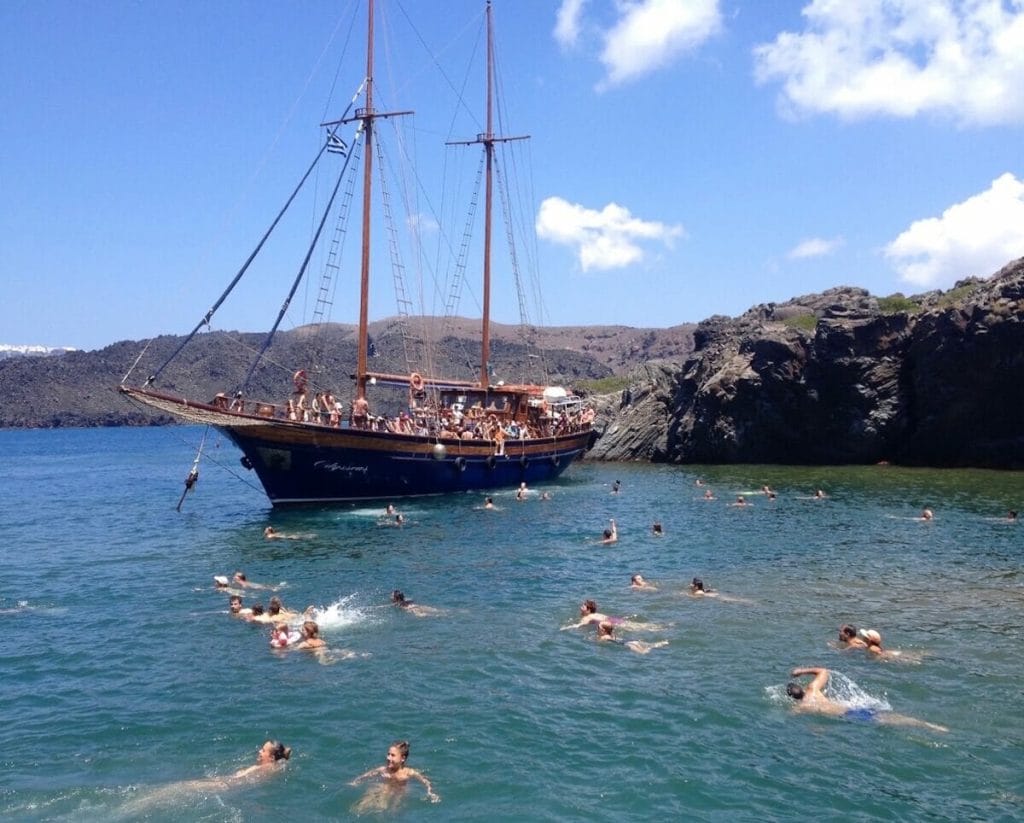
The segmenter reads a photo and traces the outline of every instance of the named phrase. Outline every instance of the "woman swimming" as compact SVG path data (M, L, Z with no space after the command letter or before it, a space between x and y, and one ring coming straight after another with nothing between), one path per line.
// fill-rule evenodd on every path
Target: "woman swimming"
M663 647L668 645L668 641L664 640L653 642L648 642L637 640L624 641L614 636L614 624L610 621L603 621L598 624L598 629L596 640L600 642L609 642L621 645L636 653L642 654L646 654L654 649Z
M406 765L410 749L408 741L397 741L388 748L385 764L367 771L352 780L349 785L355 786L367 778L376 777L381 781L379 785L370 789L352 809L358 813L368 811L382 811L390 808L400 801L410 780L417 780L425 787L427 800L434 803L440 802L441 798L434 791L430 780L419 771Z
M150 791L144 791L132 799L120 812L133 817L148 816L150 808L156 806L180 806L186 799L191 800L193 795L210 794L230 790L251 782L271 776L280 770L291 755L292 749L275 740L266 740L258 750L255 764L244 767L225 777L209 778L176 782Z

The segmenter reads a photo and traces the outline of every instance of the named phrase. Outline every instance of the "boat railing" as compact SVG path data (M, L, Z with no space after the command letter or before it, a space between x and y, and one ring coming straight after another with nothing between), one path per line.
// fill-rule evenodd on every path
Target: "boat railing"
M463 439L497 444L501 439L510 442L570 435L590 430L594 419L593 410L579 403L562 401L543 409L531 405L526 419L519 419L507 408L487 407L455 410L450 406L419 406L393 416L367 414L367 430L382 434L416 435L444 439ZM337 408L333 410L298 408L291 402L282 405L256 400L247 401L238 393L233 399L221 391L210 401L210 405L222 412L247 417L258 417L270 420L285 420L302 425L332 428L353 428L351 419L343 420ZM496 436L499 428L506 434L500 438Z

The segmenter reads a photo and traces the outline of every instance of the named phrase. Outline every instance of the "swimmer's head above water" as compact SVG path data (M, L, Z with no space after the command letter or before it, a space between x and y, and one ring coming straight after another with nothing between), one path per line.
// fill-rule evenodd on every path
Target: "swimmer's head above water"
M795 700L799 701L803 699L805 695L805 690L800 684L790 681L786 687L786 692L789 697Z
M850 624L842 624L839 628L839 638L840 642L848 642L856 637L858 632L857 628Z
M410 746L407 741L396 741L389 747L386 758L387 767L389 771L395 771L403 766L409 757Z
M597 606L596 601L587 598L580 606L580 613L584 615L589 614L597 613Z
M292 749L279 741L267 740L259 749L257 761L260 765L275 763L282 760L289 760Z
M691 590L695 592L699 591L702 592L706 591L704 583L702 579L698 577L694 577L691 582Z

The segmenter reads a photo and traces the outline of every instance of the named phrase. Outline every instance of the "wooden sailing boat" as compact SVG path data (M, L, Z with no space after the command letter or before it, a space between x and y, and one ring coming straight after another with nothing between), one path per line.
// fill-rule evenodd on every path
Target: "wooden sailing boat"
M363 162L360 293L357 357L351 415L343 421L334 402L310 416L307 398L309 379L304 368L294 371L294 397L285 404L251 399L245 390L256 368L255 362L238 390L219 394L208 402L198 402L153 388L161 372L208 321L247 269L255 251L221 297L177 349L141 386L130 386L128 374L119 389L126 397L192 422L211 424L225 433L243 452L242 464L255 472L274 506L403 497L532 484L556 478L593 443L593 413L580 398L559 386L493 383L489 370L490 342L492 171L495 143L523 139L495 136L492 117L493 43L490 1L487 5L487 76L486 131L465 144L481 144L485 153L485 180L482 339L479 373L475 380L456 380L416 371L404 374L374 372L368 369L371 211L375 126L378 120L409 113L374 110L374 1L369 0L365 104L352 115L323 124L329 131L314 163L339 144L338 128L356 124L356 139L363 142ZM397 387L408 391L408 406L394 418L373 417L367 393L371 388ZM260 354L266 350L284 314L284 307Z

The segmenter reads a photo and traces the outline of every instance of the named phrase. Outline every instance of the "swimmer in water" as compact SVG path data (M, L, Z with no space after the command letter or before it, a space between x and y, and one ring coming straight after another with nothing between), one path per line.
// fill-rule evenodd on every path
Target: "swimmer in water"
M846 648L867 648L867 643L859 637L857 628L851 624L843 624L839 627L838 640L839 645Z
M921 662L922 654L918 652L905 653L897 649L886 649L882 647L882 638L879 632L873 629L860 629L857 633L857 639L869 653L878 659L887 660L900 660L904 662L917 663Z
M581 618L578 622L570 625L562 626L560 630L574 629L611 620L608 616L598 611L597 602L591 599L587 599L581 603L579 611Z
M719 593L717 591L705 586L703 580L698 577L694 577L691 582L689 589L690 596L697 597L718 597Z
M649 582L640 574L635 574L631 576L630 585L633 589L653 590L657 590L657 586Z
M552 496L549 492L546 491L542 492L540 496L540 500L544 501L553 499L552 498Z
M747 501L743 495L737 495L735 502L731 503L729 507L748 507L752 505Z
M495 509L493 498L489 496L485 498L485 502L483 508L486 509Z
M270 640L270 646L273 648L286 648L298 642L299 638L298 634L293 632L287 624L281 623L272 629Z
M301 640L293 647L297 649L306 649L313 650L325 648L326 643L323 639L319 637L319 625L314 621L310 620L306 620L303 624L301 632Z
M425 617L438 614L439 610L435 608L418 604L413 601L407 599L404 593L400 590L394 590L391 595L391 601L395 606L418 617Z
M231 595L229 602L229 609L232 616L238 617L244 619L251 619L253 612L252 608L243 608L241 595Z
M299 613L284 607L282 601L277 595L270 599L266 614L252 616L255 622L268 623L275 623L286 622L300 617Z
M609 621L603 621L598 624L598 631L595 639L600 642L609 642L624 646L632 651L641 654L646 654L654 649L663 647L669 644L668 640L664 640L653 642L648 642L636 640L624 641L614 636L614 624Z
M608 528L604 530L602 538L599 542L602 544L609 544L617 542L618 538L616 523L614 519L610 519Z
M827 495L825 493L822 489L817 489L813 495L813 499L819 500L826 499Z
M528 494L528 490L525 481L523 481L517 490L516 495L516 500L521 501L525 500Z
M829 669L817 667L800 667L792 670L791 676L795 678L809 675L813 676L812 681L804 686L794 680L787 684L786 694L796 702L795 710L862 721L871 721L883 724L923 727L940 732L948 732L948 728L911 717L867 707L850 707L828 697L824 693L830 674Z
M394 505L389 503L386 508L385 512L385 516L390 517L397 513Z
M621 483L617 478L612 485L611 492L613 494L618 494L621 487Z
M292 750L278 741L268 740L259 748L255 764L243 768L226 777L201 779L177 782L149 791L145 791L135 797L121 809L122 813L136 817L147 815L152 806L179 806L188 795L210 794L225 791L269 777L281 770L290 757Z
M302 535L296 534L279 532L275 530L273 526L267 526L264 531L264 537L269 540L274 539L282 539L297 540L302 539Z
M243 571L239 570L234 573L232 580L233 583L243 588L260 589L269 589L274 587L249 581Z
M687 593L692 597L703 598L709 597L718 599L723 602L733 603L747 605L753 605L753 601L743 598L729 595L725 595L714 589L706 587L702 579L698 577L692 579Z
M929 508L924 508L920 516L915 519L922 521L931 521L934 519L934 515L933 511Z
M712 501L716 499L711 489L705 489L702 499L708 501Z
M657 521L652 524L652 535L659 537L664 535L662 525L660 522Z
M434 792L431 782L424 774L407 765L410 747L408 741L397 741L388 748L385 765L368 770L351 781L349 785L354 786L369 778L379 778L381 784L370 789L353 808L354 812L383 811L392 808L400 801L410 780L416 780L425 787L427 800L436 804L442 799Z

